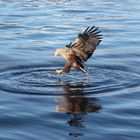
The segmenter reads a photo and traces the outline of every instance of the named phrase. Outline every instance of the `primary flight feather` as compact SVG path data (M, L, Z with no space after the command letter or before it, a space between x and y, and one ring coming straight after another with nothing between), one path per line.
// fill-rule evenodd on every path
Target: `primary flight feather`
M66 61L66 63L63 69L55 72L59 73L63 72L67 73L69 72L71 68L73 68L79 71L81 71L85 73L87 73L85 69L83 64L91 57L94 52L96 48L100 43L102 39L102 35L99 33L101 32L99 28L94 26L90 27L87 27L85 31L81 34L79 34L76 38L74 43L71 42L69 45L66 45L67 48L65 49L61 48L56 50L55 55L55 56L60 55L64 57Z

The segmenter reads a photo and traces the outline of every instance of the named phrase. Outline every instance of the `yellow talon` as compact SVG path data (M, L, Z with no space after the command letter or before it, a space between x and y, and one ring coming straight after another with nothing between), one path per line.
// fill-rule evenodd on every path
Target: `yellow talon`
M55 72L56 74L60 74L64 71L62 70L56 70Z

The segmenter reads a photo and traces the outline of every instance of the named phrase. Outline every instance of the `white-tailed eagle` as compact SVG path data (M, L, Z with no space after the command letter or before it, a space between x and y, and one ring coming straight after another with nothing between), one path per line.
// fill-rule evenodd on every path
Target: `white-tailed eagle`
M57 49L55 53L55 56L60 55L64 57L66 61L66 63L63 69L61 70L56 70L56 73L60 73L59 74L63 72L67 73L69 72L71 68L73 68L79 71L81 71L85 73L87 73L84 67L83 63L87 61L92 55L94 52L96 48L100 43L102 39L102 35L100 34L101 30L97 27L93 26L94 27L88 27L83 33L78 35L76 38L75 42L73 44L72 42L68 45L65 46L67 47L66 49L62 48Z

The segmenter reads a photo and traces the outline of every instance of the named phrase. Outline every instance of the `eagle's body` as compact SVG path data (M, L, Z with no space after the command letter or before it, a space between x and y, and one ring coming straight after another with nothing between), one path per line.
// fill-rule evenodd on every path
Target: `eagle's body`
M69 72L71 68L75 68L76 70L81 71L85 73L86 73L86 69L85 71L83 63L87 61L92 55L96 48L99 44L101 42L101 38L100 31L97 30L100 28L96 28L94 25L93 27L89 27L85 30L83 34L79 34L76 39L74 43L71 42L69 45L66 45L67 49L57 49L55 53L55 55L60 55L64 57L66 61L66 63L62 71L61 72L69 73L67 72Z

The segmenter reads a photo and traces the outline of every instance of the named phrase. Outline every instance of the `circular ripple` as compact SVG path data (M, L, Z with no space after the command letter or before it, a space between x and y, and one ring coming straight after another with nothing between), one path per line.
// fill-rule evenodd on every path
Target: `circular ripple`
M56 75L55 72L56 68L52 67L42 66L43 65L38 66L34 65L35 66L28 66L24 65L26 66L17 66L0 70L0 90L3 91L10 93L22 94L31 95L61 95L65 94L68 90L71 91L83 92L87 94L109 93L109 92L121 90L125 88L129 88L138 86L140 77L139 74L134 73L124 67L115 68L111 66L110 67L106 66L95 66L94 69L90 69L89 73L91 74L87 75L74 71L68 74Z

